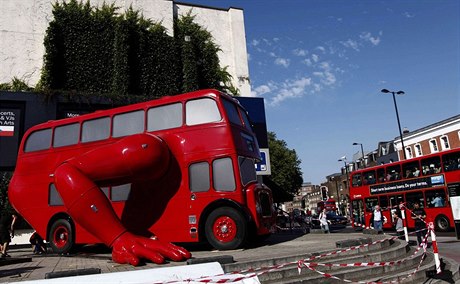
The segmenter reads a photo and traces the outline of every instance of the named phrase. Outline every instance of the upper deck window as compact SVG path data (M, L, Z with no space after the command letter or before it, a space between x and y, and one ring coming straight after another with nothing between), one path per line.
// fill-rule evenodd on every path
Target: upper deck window
M36 131L29 135L25 144L25 148L24 150L25 152L29 152L47 149L49 148L51 144L52 131L49 127L48 129L45 129Z
M245 126L248 130L253 131L252 128L252 124L250 122L249 118L247 114L244 110L240 108L241 115L243 119Z
M167 105L151 108L147 111L147 131L155 131L174 128L182 126L182 120L183 122L182 113L182 103L177 103L173 104Z
M230 122L234 124L241 125L242 125L238 112L238 111L235 104L225 99L222 100L222 101L228 117Z
M220 121L222 117L219 111L217 104L213 99L209 98L204 98L200 99L192 100L186 103L186 125L194 125Z
M79 123L74 123L72 124L55 127L54 134L53 146L56 147L60 147L78 144L80 131L80 127Z
M113 132L112 137L119 137L126 136L134 134L142 133L144 130L144 111L142 110L135 111L121 114L113 116Z
M110 134L110 118L108 117L103 117L101 118L85 121L82 126L82 136L81 141L83 142L87 142L103 140L108 138Z

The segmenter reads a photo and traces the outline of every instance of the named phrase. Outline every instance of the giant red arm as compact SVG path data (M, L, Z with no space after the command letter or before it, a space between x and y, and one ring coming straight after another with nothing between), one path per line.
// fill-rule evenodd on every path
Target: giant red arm
M170 154L167 145L159 137L149 134L136 134L122 139L111 145L105 145L73 158L60 165L55 171L55 184L71 217L84 228L100 239L104 243L112 248L112 259L119 263L129 263L136 266L139 262L139 258L146 258L157 263L163 263L165 257L175 261L179 261L192 257L188 251L175 245L131 234L124 227L115 213L109 201L97 185L98 182L113 183L113 185L147 179L154 180L162 177L167 170L170 158Z

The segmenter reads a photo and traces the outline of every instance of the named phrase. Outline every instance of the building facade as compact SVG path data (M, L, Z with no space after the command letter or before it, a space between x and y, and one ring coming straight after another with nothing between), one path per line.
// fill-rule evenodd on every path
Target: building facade
M119 7L119 12L125 12L131 5L134 10L140 11L145 18L162 24L167 30L169 34L173 36L173 29L174 19L190 12L195 16L195 22L210 32L221 50L218 54L221 67L227 67L227 71L232 75L232 84L239 89L242 96L250 96L249 74L247 53L243 10L236 8L223 9L194 5L168 0L114 0L110 1L96 0L90 0L90 5L99 7L105 2ZM3 65L0 69L0 83L10 82L15 77L25 82L32 87L39 81L45 51L43 42L46 30L52 18L52 5L57 1L51 0L1 0L2 17L0 17L0 61Z

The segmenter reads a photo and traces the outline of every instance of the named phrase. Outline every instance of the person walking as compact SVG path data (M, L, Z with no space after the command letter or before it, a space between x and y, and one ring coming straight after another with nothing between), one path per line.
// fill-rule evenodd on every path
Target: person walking
M374 228L378 233L383 232L382 226L383 228L383 216L379 205L376 205L372 214L372 219L371 219L373 222Z
M412 211L411 217L414 221L415 223L415 227L417 238L418 245L422 245L422 237L424 237L426 233L426 225L425 221L426 217L426 213L424 209L420 208L420 204L417 202L415 203L414 204L414 208Z
M1 254L1 258L7 257L11 257L10 256L7 252L9 244L11 241L11 239L14 235L14 226L17 217L15 213L10 213L6 211L8 210L3 210L0 217L0 234Z
M404 232L404 228L402 218L399 216L397 211L394 211L393 214L393 221L395 225L395 229L397 233L398 238L401 239L405 239Z
M326 219L328 218L327 217L326 210L325 207L319 215L319 219L320 225L323 230L324 233L329 233L329 225L330 221Z

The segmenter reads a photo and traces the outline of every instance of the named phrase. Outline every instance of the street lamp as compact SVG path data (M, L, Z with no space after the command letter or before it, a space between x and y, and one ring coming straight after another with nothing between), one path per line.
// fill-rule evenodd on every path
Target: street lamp
M362 156L363 168L365 167L365 160L363 148L363 145L364 144L355 142L351 145L360 145L361 149Z
M346 173L346 188L350 188L348 186L348 180L349 176L348 171L348 167L346 159L345 155L344 157L343 157L337 160L340 162L342 162L343 160L344 164Z
M405 94L404 91L397 91L399 92L390 91L386 89L382 89L381 92L384 93L390 93L393 95L393 99L396 113L398 125L400 136L403 153L404 158L406 161L406 156L402 133L401 128L399 116L398 110L395 97L395 94L401 95Z

